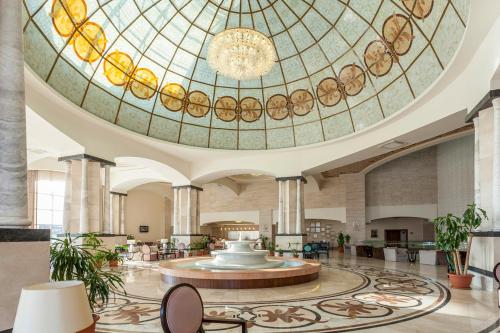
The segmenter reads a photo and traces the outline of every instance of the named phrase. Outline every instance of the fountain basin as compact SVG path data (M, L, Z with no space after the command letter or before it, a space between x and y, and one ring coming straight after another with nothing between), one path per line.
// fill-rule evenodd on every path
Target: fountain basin
M317 261L287 258L287 259L268 258L270 262L275 262L280 264L280 266L271 268L253 269L248 267L239 269L223 269L207 268L203 267L203 262L208 262L213 259L204 257L191 257L160 262L159 271L164 282L169 284L188 283L193 285L198 288L229 289L238 289L261 288L278 287L304 283L317 279L322 265Z

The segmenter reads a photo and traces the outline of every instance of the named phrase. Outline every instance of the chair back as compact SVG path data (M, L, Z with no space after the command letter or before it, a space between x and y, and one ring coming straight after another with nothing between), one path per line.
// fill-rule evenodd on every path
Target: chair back
M319 244L317 243L313 243L312 242L311 247L313 251L317 251L319 248Z
M178 248L180 250L185 250L186 249L186 245L183 243L179 243Z
M306 252L310 252L312 251L312 247L311 244L305 244L303 247L303 251Z
M202 324L203 316L203 305L202 300L197 290L192 285L183 283L173 287L167 292L163 298L160 310L160 317L162 328L165 333L195 333L199 332Z
M210 243L209 245L209 249L212 251L213 250L215 250L215 244L214 243Z
M144 254L149 254L151 253L151 249L148 245L144 244L143 246L142 244L141 251Z
M496 264L494 268L493 273L495 279L499 284L500 282L500 262Z

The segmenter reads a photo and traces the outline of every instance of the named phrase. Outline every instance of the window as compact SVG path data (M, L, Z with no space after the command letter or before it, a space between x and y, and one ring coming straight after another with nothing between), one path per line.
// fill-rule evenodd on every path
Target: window
M60 172L46 171L39 171L36 187L36 214L37 228L42 229L51 229L51 233L54 235L63 232L63 218L65 186L64 179L64 174Z
M319 222L311 222L310 227L311 232L313 233L317 233L321 232L321 223Z

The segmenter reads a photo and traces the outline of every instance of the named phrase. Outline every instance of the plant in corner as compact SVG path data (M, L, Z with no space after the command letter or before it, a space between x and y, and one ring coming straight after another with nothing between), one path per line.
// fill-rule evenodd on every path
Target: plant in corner
M53 239L50 249L51 281L79 280L83 282L87 290L88 301L93 311L106 305L113 290L119 290L126 294L121 273L114 271L103 271L96 263L94 250L99 250L93 243L89 244L86 242L82 244L78 244L78 240L84 236L72 238L70 234L66 234L64 238L60 239L59 238ZM96 321L100 317L93 315Z
M343 233L341 232L340 232L337 237L338 248L338 252L341 253L345 252L344 251L345 237Z
M279 257L283 257L284 253L284 250L280 248L281 249L278 249L278 253ZM278 245L276 246L278 247Z
M344 237L345 241L345 244L350 244L351 236L348 234L347 233Z
M451 257L453 265L450 265L452 271L448 274L452 288L465 289L469 288L473 275L468 274L469 261L473 235L472 231L481 225L483 219L487 219L486 213L483 209L478 208L474 202L473 204L468 205L461 218L450 214L436 218L433 223L434 223L436 234L436 246L445 252L447 257ZM460 248L466 241L466 255L465 262L463 266L460 254Z

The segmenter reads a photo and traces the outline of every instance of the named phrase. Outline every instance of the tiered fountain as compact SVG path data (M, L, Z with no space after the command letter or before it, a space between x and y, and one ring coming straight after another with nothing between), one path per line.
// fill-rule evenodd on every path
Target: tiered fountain
M254 241L241 240L241 233L238 241L226 241L228 250L212 251L212 258L200 257L193 257L173 260L160 263L160 271L162 279L168 284L189 283L199 288L214 288L219 289L276 287L297 284L311 281L318 278L321 263L298 259L268 258L268 250L253 250Z
M211 255L216 258L212 260L207 260L197 261L196 265L203 268L213 269L236 270L258 269L271 268L283 266L285 262L282 260L269 260L266 258L268 254L268 250L254 250L251 246L255 244L255 241L248 241L242 240L242 236L240 231L239 241L227 241L228 250L212 251Z

